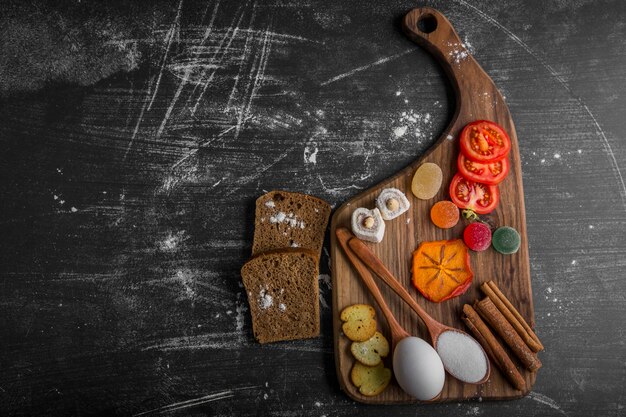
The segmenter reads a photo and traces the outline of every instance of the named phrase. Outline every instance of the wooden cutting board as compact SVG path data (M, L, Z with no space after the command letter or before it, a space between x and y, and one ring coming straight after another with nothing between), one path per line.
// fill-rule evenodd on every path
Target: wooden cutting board
M422 156L409 166L390 178L351 199L336 210L331 222L331 244L333 303L333 319L336 369L341 387L353 400L374 404L394 404L417 402L401 390L395 381L380 395L371 398L361 395L349 379L354 360L349 350L349 341L341 332L340 311L347 306L356 303L366 303L377 307L336 241L335 230L339 227L350 227L351 213L358 207L374 208L376 198L382 189L390 187L398 188L405 193L411 204L410 211L397 218L387 222L384 240L378 244L368 244L371 248L431 316L445 324L466 330L460 318L462 305L483 297L478 287L483 281L494 280L528 322L534 327L532 298L521 167L517 137L511 116L502 96L490 78L467 51L449 21L439 12L430 8L416 8L407 13L403 20L403 29L409 38L433 54L448 74L456 95L456 111L449 126L435 144ZM462 220L453 229L443 230L432 225L429 215L430 209L435 202L449 198L448 187L453 176L457 172L456 163L459 150L458 134L467 123L480 119L493 120L509 133L512 143L510 155L511 170L507 178L499 185L501 196L499 207L489 215L481 217L494 226L512 226L520 232L522 243L520 250L514 255L501 255L492 248L480 253L471 252L471 263L474 274L474 283L464 295L438 304L426 300L411 284L411 255L421 242L462 238L462 232L468 221ZM448 375L439 401L454 401L476 398L487 400L518 398L528 393L514 390L492 363L492 373L487 383L477 386L463 383ZM426 201L415 198L411 192L411 183L414 172L423 162L434 162L443 169L443 186L433 199ZM418 317L382 281L376 280L387 302L402 326L411 334L429 340L428 333ZM377 308L378 325L390 341L390 336L386 321ZM523 371L529 391L535 380L535 374ZM390 355L385 361L386 367L392 368Z

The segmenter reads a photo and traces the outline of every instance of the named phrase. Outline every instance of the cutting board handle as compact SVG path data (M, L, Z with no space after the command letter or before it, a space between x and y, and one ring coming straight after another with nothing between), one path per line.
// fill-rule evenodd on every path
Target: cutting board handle
M405 34L414 42L428 50L440 63L449 77L453 85L457 99L457 108L451 124L455 122L459 113L471 115L472 100L476 99L468 94L478 91L493 91L495 100L503 100L494 83L469 52L450 22L443 14L435 9L427 7L411 9L405 16L402 22L402 27ZM465 111L461 112L461 106L469 106ZM470 120L466 120L460 121L464 124Z

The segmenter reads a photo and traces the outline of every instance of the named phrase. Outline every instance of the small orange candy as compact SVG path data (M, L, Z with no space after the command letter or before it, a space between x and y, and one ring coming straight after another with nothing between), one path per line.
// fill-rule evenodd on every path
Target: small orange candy
M450 201L444 200L435 203L431 209L430 214L432 222L438 227L443 229L447 229L453 227L458 223L459 219L459 210L457 206Z

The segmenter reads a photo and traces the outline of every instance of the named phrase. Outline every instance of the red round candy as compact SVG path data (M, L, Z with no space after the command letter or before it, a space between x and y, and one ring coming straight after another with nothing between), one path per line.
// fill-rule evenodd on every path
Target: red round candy
M490 246L492 238L492 234L490 228L486 224L479 222L474 222L469 225L465 228L463 236L465 244L473 251L482 251L486 250Z

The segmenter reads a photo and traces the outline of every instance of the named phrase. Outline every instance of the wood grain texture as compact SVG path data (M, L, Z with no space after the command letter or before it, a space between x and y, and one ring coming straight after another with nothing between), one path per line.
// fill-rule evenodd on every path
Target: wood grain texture
M543 364L532 391L522 399L376 407L354 401L340 389L335 370L329 246L326 240L320 265L321 338L262 346L255 342L239 272L252 250L255 199L269 189L285 189L318 195L336 207L418 159L445 130L455 110L454 89L438 61L402 33L402 17L417 4L413 1L345 0L251 0L246 2L190 0L45 2L4 0L0 14L0 195L0 416L157 416L416 416L622 416L625 408L626 310L626 191L622 179L626 170L626 48L626 4L620 0L528 0L426 0L420 3L439 9L453 22L462 40L505 97L515 123L522 163L536 330L546 349L540 354ZM399 298L388 296L392 308L399 308Z
M416 401L394 384L379 396L366 398L350 383L349 372L354 362L349 350L349 340L341 335L340 311L349 305L368 301L369 297L342 250L336 243L335 230L339 227L349 227L352 213L357 207L374 207L376 198L384 188L397 188L405 193L411 204L411 209L403 215L386 223L385 237L381 243L368 245L406 288L412 287L410 268L412 252L424 241L460 239L467 222L462 221L453 228L445 230L437 228L431 223L429 213L434 202L449 198L448 187L456 170L459 144L457 138L461 129L469 122L482 119L495 121L509 133L512 144L510 156L511 170L507 178L499 185L501 198L499 206L488 217L488 222L494 226L512 226L521 233L522 243L520 250L514 255L501 255L492 248L482 252L470 254L475 283L464 295L439 304L431 303L416 295L429 314L439 321L456 328L464 328L461 318L462 305L471 302L480 296L479 284L492 279L502 287L527 321L532 324L534 319L520 156L515 128L508 108L502 96L492 81L466 49L449 21L439 12L431 8L418 8L408 12L403 21L403 29L411 39L427 48L443 66L454 87L457 107L449 126L435 144L423 156L395 175L351 199L336 210L331 224L331 256L332 262L335 352L337 371L341 386L352 398L366 403L379 404L407 403ZM500 372L493 372L488 383L479 386L463 383L448 376L439 401L463 400L468 398L499 399L517 398L528 393L514 390ZM443 186L432 200L416 199L411 192L411 181L416 169L425 162L432 162L441 167L443 172ZM428 340L428 334L408 306L396 303L394 314L406 329L414 329L415 335ZM436 20L436 27L431 33L423 33L418 28L418 23L423 17ZM527 372L525 376L528 390L532 388L537 374Z

